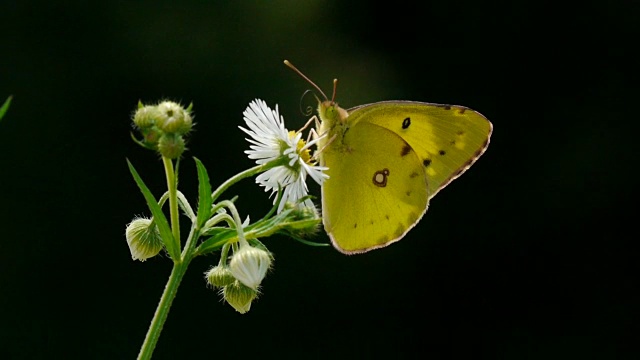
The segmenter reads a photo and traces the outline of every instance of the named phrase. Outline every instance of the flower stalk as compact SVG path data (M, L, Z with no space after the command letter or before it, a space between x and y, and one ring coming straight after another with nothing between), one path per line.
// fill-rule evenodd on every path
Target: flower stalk
M189 262L187 261L182 261L178 263L174 262L174 266L168 280L153 318L138 356L138 360L146 360L150 359L158 341L163 327L166 320L173 301L177 293L180 284L186 272Z
M172 233L175 243L178 248L180 247L180 237L179 216L177 192L177 180L175 176L174 168L172 160L163 156L162 158L165 170L166 179L169 196L170 217ZM180 259L173 259L174 262Z
M316 164L309 150L319 139L305 143L300 132L289 132L277 110L271 110L262 100L254 100L243 115L248 128L240 128L250 136L250 149L245 152L258 164L233 176L212 191L207 171L199 160L195 159L198 172L199 190L198 206L196 213L184 195L178 189L178 176L173 159L179 162L185 147L185 139L193 125L190 106L186 109L176 103L164 101L157 105L139 105L133 121L143 140L134 139L140 146L160 153L164 167L167 192L157 201L129 161L129 168L145 199L154 218L149 219L137 218L127 226L127 239L133 259L143 261L156 255L164 248L174 264L137 359L150 359L159 337L180 284L192 259L221 249L218 265L211 268L205 276L207 283L218 289L225 300L237 311L244 314L249 311L252 303L260 293L260 284L272 266L273 256L258 239L278 233L289 235L296 239L315 232L320 219L308 193L306 182L307 175L320 184L328 177L324 172L325 168ZM272 210L263 218L251 224L248 217L243 223L233 200L218 200L233 184L250 177L256 177L256 182L272 195L277 193ZM180 208L192 223L186 242L182 248L180 226ZM162 208L168 199L169 219L165 217Z

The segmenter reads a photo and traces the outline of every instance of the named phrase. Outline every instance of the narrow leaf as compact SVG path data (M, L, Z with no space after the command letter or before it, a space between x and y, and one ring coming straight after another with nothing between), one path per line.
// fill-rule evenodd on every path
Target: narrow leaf
M196 256L207 254L211 252L215 251L219 249L225 244L229 242L233 238L237 238L237 232L234 230L226 228L220 228L219 232L214 235L201 243L197 248L195 252Z
M146 201L153 216L154 221L158 227L161 236L169 254L174 261L178 261L180 258L180 251L174 238L169 224L160 206L135 169L129 160L127 159L128 166L131 173L142 193Z
M12 98L12 96L9 96L2 106L0 108L0 120L3 118L10 105Z
M207 171L205 167L200 160L194 157L196 163L199 183L199 196L197 214L197 224L198 228L201 228L209 218L211 214L212 205L211 188L210 182Z

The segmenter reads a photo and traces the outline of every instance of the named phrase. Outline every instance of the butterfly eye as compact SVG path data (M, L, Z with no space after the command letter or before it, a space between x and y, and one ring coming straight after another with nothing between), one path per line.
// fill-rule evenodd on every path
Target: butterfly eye
M337 109L336 105L328 101L323 102L324 111L324 115L327 119L331 119L334 121L338 119L339 117L338 115L339 113Z

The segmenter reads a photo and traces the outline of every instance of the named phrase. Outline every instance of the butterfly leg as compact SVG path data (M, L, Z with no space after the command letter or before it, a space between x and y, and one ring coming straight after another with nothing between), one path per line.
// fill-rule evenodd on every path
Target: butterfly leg
M316 132L315 128L311 128L311 129L306 140L307 143L310 142L311 139L315 140L319 138L319 134Z
M317 156L322 153L323 150L325 149L336 139L337 135L338 134L336 134L328 140L328 142L320 149L316 151L312 157L315 160L317 160ZM315 134L315 130L311 130L314 131ZM316 136L318 136L317 134L316 132Z
M297 132L301 132L305 130L311 123L311 122L315 121L316 128L315 128L311 128L311 129L308 136L306 140L307 144L311 139L315 140L318 139L321 135L317 133L316 129L320 127L320 123L318 117L315 115L308 120L302 128L297 131Z
M316 115L314 115L308 120L302 128L297 131L297 132L301 132L305 130L311 123L311 122L315 121L317 127L318 125L318 119Z

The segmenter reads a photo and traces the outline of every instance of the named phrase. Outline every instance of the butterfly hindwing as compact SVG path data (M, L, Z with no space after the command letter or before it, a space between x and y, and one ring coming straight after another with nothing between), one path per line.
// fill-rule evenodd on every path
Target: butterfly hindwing
M347 253L358 253L385 246L398 240L417 223L427 209L428 201L428 185L421 159L408 143L393 131L365 121L351 126L341 139L337 139L322 152L323 164L329 167L327 173L330 177L322 186L323 216L324 225L334 245L341 251Z

